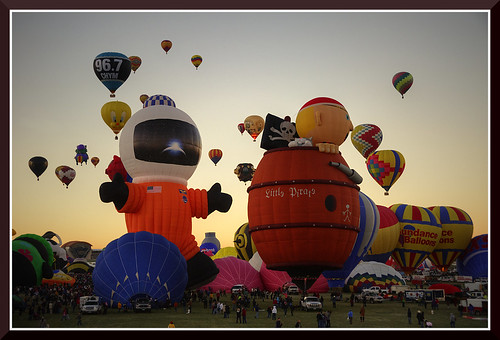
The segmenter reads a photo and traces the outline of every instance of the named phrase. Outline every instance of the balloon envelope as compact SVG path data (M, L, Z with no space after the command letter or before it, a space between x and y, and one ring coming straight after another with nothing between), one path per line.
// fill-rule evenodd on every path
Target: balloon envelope
M256 251L255 243L253 241L249 232L248 223L245 223L239 227L236 231L234 235L234 246L237 253L237 257L244 260L249 261L252 257Z
M191 61L192 63L196 68L197 69L202 62L202 57L199 55L194 55L191 57Z
M262 131L264 127L265 122L263 118L257 115L250 115L245 119L244 123L245 129L250 135L254 141L255 142L257 137Z
M211 149L208 154L209 157L214 164L217 165L217 164L220 160L221 159L223 154L221 150L219 149Z
M355 267L346 280L346 286L348 286L350 291L357 293L362 291L362 289L367 289L373 286L379 286L382 288L389 288L393 285L405 285L405 281L400 273L390 266L379 262L370 261L366 262L362 261Z
M172 46L172 42L169 40L164 40L161 42L161 46L162 48L167 54L169 50L170 50Z
M396 215L401 225L401 230L397 245L392 254L395 261L400 265L402 270L407 274L411 274L427 257L435 248L439 243L441 236L441 225L435 215L427 208L404 204L396 204L389 207Z
M135 233L128 233L108 244L102 253L98 256L92 278L94 285L94 293L114 307L118 302L129 305L129 300L136 295L146 294L153 299L163 302L169 298L173 303L182 299L187 282L187 265L177 246L160 235L143 231Z
M395 150L380 150L373 153L366 159L366 163L368 171L373 178L380 186L386 190L385 195L388 195L389 190L399 178L405 169L405 159L401 153Z
M386 263L391 255L397 244L400 235L401 227L398 219L394 212L385 206L376 205L380 216L380 227L372 245L363 259L365 261L375 261L383 263Z
M239 284L244 284L249 290L257 288L261 290L263 289L262 281L258 272L246 261L231 256L227 257L221 258L214 260L219 272L214 280L208 284L199 289L211 289L211 291L223 290L227 292L230 292L232 286Z
M129 59L131 62L131 68L134 73L141 65L142 61L140 57L136 56L130 56Z
M410 73L406 72L399 72L394 75L392 79L392 83L395 88L402 96L402 98L404 98L404 94L409 90L413 83L413 77Z
M92 157L91 160L92 164L95 166L99 163L100 159L97 157Z
M130 118L132 113L129 105L124 102L118 101L111 101L104 104L101 109L101 116L103 120L110 129L117 135L122 129ZM114 139L119 139L116 135Z
M428 207L439 220L442 226L442 235L437 246L429 256L430 260L443 271L446 271L448 268L465 249L470 242L473 232L473 223L469 215L461 209L453 207L441 206Z
M40 179L39 178L44 172L48 166L48 162L46 158L40 156L36 156L29 159L28 163L29 167L34 174L36 175L37 179L38 180Z
M377 126L373 124L361 124L354 128L351 134L351 141L354 146L360 153L365 159L379 147L382 141L383 135L381 129Z
M131 72L132 64L129 58L124 54L116 52L105 52L96 56L93 63L93 68L96 75L105 87L111 92L110 97L115 97L115 92L128 78Z
M72 168L68 166L62 165L60 166L59 166L55 169L55 173L59 180L68 188L69 184L73 181L76 176L76 171Z
M459 275L470 276L474 279L484 278L488 278L488 234L483 234L472 238L468 246L456 260L456 265Z

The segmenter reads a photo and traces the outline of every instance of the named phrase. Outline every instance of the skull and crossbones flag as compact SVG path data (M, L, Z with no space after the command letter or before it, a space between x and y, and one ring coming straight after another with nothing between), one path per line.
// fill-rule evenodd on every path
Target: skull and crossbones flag
M294 139L299 137L296 131L295 123L292 123L289 116L285 117L284 119L276 116L272 114L268 113L266 116L264 129L263 129L260 147L266 150L274 149L275 148L288 147L288 143Z

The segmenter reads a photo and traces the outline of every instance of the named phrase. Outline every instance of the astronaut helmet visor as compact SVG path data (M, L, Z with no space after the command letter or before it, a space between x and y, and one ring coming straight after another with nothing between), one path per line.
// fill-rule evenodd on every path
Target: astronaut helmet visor
M143 161L167 164L188 165L190 166L198 164L201 153L201 139L197 128L193 125L185 121L170 119L155 119L142 122L136 125L134 131L134 150L135 158Z

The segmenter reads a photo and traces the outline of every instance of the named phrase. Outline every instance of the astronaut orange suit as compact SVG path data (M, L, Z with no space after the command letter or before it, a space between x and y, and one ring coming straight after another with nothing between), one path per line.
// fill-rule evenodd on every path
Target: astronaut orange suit
M156 182L147 183L126 183L130 192L125 205L117 212L124 213L128 232L146 231L159 234L177 245L183 256L188 260L200 250L192 233L192 217L204 218L208 216L207 190L203 189L189 189L180 183Z

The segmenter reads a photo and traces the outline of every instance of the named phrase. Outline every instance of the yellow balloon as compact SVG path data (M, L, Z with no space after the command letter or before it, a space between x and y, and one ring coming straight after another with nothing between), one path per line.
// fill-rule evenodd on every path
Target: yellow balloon
M257 115L251 115L246 118L244 122L245 130L248 132L255 142L257 137L262 131L264 127L265 122L263 118Z
M125 125L128 120L131 116L131 109L128 104L120 101L111 101L103 105L101 109L101 114L102 118L106 124L110 127L115 134L118 134ZM119 139L116 135L114 139Z

